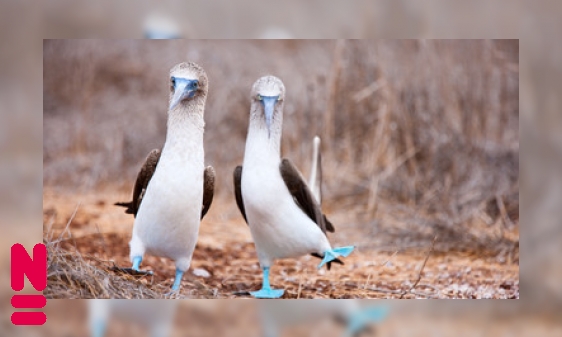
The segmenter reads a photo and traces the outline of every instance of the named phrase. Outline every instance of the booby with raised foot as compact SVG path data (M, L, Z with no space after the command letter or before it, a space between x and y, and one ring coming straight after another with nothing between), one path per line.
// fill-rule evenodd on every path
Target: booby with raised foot
M208 80L205 71L196 63L180 63L170 70L170 97L168 115L166 141L161 151L153 149L147 157L138 175L133 191L132 201L115 204L127 208L125 212L135 215L132 238L130 242L130 257L133 264L131 271L138 272L145 253L170 258L176 262L176 274L172 289L173 293L179 290L183 274L189 269L199 230L200 221L207 212L212 202L214 189L215 173L211 166L204 167L203 135L204 131L204 111L208 88Z
M334 232L334 227L323 214L319 203L300 173L289 159L281 159L280 153L285 87L281 80L273 76L266 76L257 80L252 87L250 119L243 164L234 170L234 182L236 202L244 218L249 225L255 244L260 265L263 271L263 281L261 290L249 293L256 298L280 298L285 291L278 289L272 289L269 282L270 267L276 259L291 258L311 254L322 259L318 269L325 265L329 268L331 262L343 263L337 258L349 256L354 246L332 248L325 232Z

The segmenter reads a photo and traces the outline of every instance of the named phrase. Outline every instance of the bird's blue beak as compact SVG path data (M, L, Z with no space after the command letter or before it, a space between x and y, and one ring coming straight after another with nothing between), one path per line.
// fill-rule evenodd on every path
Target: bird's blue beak
M262 96L261 104L262 103L264 107L264 112L265 116L266 124L268 131L268 138L270 135L270 129L274 111L275 103L277 103L279 96Z
M187 98L192 98L197 90L199 86L198 80L192 80L176 77L172 78L174 89L174 94L170 103L169 111L173 109L182 101Z

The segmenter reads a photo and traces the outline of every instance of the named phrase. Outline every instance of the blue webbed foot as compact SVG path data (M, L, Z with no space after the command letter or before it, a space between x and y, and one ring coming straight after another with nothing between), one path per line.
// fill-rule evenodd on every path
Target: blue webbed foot
M284 289L282 289L263 288L258 291L250 292L251 295L256 298L278 298L282 297L284 293Z
M165 294L165 296L171 296L177 294L179 294L180 286L181 286L181 282L184 272L179 270L176 270L176 273L174 282L171 288L171 291Z
M341 256L346 257L353 251L355 247L353 246L347 246L345 247L340 247L334 248L331 250L324 252L324 256L323 259L317 268L319 269L327 263L336 259L337 258Z
M263 280L262 287L259 291L251 292L250 293L253 297L258 298L279 298L283 295L284 291L285 290L279 289L273 289L270 287L269 280L269 267L264 267L263 270Z

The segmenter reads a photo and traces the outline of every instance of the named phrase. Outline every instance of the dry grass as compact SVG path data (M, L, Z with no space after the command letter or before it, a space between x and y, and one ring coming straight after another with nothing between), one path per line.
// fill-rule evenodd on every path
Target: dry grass
M161 298L161 291L165 289L161 286L158 292L153 287L148 287L127 274L116 274L109 261L102 261L92 256L83 257L79 251L72 249L67 250L61 247L61 239L55 241L45 242L48 250L48 286L44 292L45 297L52 299L116 298L131 299L142 299Z
M80 254L75 251L69 251L62 249L56 244L48 243L48 280L49 286L44 292L45 296L51 299L72 299L95 298L123 298L127 299L144 298L160 298L161 294L157 293L143 285L132 281L131 278L115 275L115 273L110 273L111 268L103 267L97 267L83 259Z

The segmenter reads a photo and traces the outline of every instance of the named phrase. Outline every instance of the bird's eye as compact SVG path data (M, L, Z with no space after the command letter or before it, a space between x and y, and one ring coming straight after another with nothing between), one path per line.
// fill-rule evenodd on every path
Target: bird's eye
M260 101L264 100L263 99L263 97L259 94L257 94L256 99Z
M172 88L176 89L175 88L176 84L176 80L175 77L171 77L171 84Z
M196 81L195 83L194 81L192 85L193 89L197 89L198 87L198 82Z

